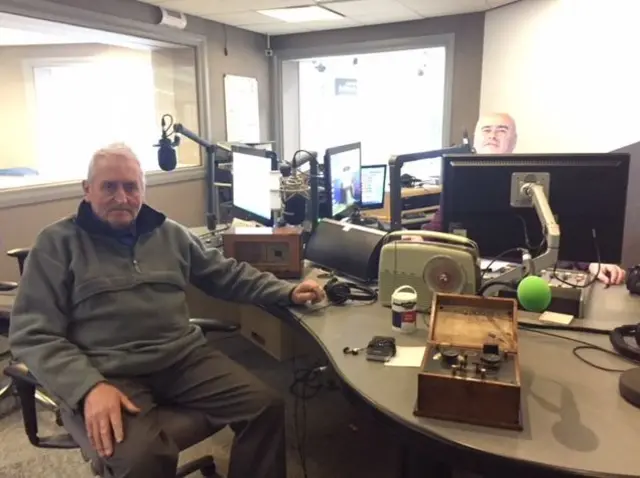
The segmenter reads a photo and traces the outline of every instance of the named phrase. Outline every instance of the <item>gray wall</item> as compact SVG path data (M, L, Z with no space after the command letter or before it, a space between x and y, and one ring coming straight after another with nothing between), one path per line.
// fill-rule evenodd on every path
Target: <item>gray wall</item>
M423 37L433 35L454 34L454 56L450 139L451 143L460 143L462 131L466 129L472 132L478 119L480 102L484 24L484 13L470 14L442 17L418 21L316 32L276 36L271 39L271 45L274 51L293 50L367 42L381 42L403 38Z
M259 87L261 134L261 140L268 140L271 136L271 120L269 62L263 53L266 47L265 36L232 27L224 26L218 23L194 17L189 17L187 31L207 36L211 121L212 141L226 140L226 134L223 81L223 74L231 74L254 77L258 79ZM151 24L157 23L159 15L157 7L132 0L50 0L55 3L116 16ZM225 39L228 47L228 57L224 53Z

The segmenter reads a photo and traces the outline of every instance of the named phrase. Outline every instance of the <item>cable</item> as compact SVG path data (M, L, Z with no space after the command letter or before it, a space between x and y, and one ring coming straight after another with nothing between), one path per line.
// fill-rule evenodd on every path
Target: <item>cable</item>
M596 255L597 263L597 267L596 271L592 276L586 283L581 285L569 282L564 280L557 276L556 272L557 262L554 266L553 270L551 274L553 278L566 285L576 288L585 288L590 286L596 282L600 273L601 269L601 258L599 245L597 239L596 231L595 228L591 230L594 243L594 247Z
M583 327L561 326L534 324L518 324L519 328L532 332L581 344L572 349L572 353L577 359L590 366L599 370L608 372L621 373L628 369L614 369L598 365L588 360L579 353L580 350L595 350L613 356L636 366L640 364L615 352L585 341L546 331L549 330L554 330L589 333L593 334L606 335L611 334L608 330Z

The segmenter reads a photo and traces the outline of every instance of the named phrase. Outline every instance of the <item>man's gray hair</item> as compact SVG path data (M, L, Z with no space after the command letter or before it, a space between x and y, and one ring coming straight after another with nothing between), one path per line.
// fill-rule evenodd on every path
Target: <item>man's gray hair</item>
M113 143L98 150L93 154L89 164L87 175L87 181L91 182L95 173L96 166L99 161L108 157L116 157L124 160L128 159L132 159L136 161L140 167L142 184L145 184L145 176L139 159L133 150L126 144L121 142Z

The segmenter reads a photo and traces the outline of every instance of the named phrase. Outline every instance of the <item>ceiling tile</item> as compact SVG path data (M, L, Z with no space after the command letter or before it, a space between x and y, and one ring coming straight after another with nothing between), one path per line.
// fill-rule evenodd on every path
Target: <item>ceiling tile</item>
M240 13L214 14L205 15L205 18L211 20L221 23L234 26L260 25L261 24L274 24L274 19L256 12L244 12ZM275 22L278 23L285 23L283 22Z
M305 22L304 24L300 24L302 27L309 31L332 30L358 26L362 25L360 23L351 19L347 18L343 18L342 20L328 21Z
M395 0L357 0L353 1L348 1L325 5L335 11L350 17L356 17L365 14L377 14L414 13L413 11Z
M427 1L423 0L398 0L400 3L425 17L458 14L477 11L485 11L488 7L486 0L431 0Z
M240 28L248 29L248 30L268 35L277 35L307 32L311 30L304 27L303 24L295 24L287 23L282 22L282 23L261 24L241 27Z
M363 25L368 25L385 24L402 22L423 19L420 15L416 13L410 13L406 14L385 15L381 14L363 15L355 17L353 19Z
M297 6L312 5L316 3L311 0L165 0L156 5L166 8L196 15L205 15L217 13L223 14L262 10Z

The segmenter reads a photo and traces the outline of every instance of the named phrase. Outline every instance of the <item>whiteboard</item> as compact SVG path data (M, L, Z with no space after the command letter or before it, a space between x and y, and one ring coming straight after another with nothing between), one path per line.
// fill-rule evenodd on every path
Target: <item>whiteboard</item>
M242 142L246 143L255 142L260 142L260 120L258 86L258 82L256 78L224 74L224 87L226 120L227 142Z

